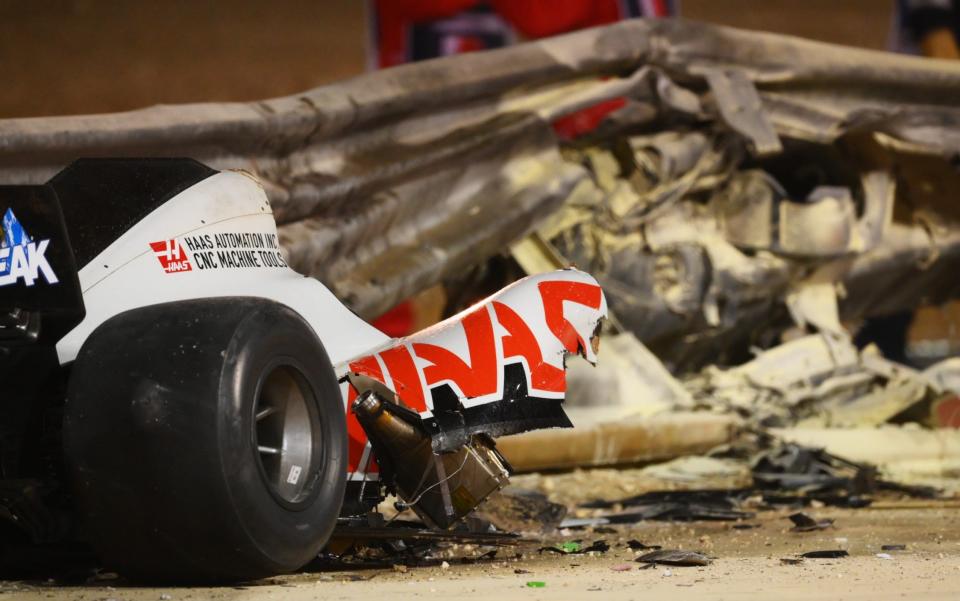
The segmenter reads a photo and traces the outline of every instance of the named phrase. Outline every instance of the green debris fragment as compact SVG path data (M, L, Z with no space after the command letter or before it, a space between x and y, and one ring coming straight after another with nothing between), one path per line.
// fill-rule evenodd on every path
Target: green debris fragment
M560 545L560 549L565 553L576 553L580 552L582 548L580 542L576 541L568 541L570 542L565 542Z
M544 588L547 584L543 581L528 581L526 584L527 587L532 588Z

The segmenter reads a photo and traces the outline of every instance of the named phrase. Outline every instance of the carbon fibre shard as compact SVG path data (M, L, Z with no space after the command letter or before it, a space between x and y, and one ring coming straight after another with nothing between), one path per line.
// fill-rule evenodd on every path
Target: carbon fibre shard
M536 429L573 427L562 406L562 399L540 398L529 394L523 368L519 363L504 367L504 397L500 402L484 404L466 408L459 402L453 390L447 385L433 391L434 416L424 420L425 426L432 434L433 447L436 452L449 452L467 443L474 434L481 433L496 437L520 433Z

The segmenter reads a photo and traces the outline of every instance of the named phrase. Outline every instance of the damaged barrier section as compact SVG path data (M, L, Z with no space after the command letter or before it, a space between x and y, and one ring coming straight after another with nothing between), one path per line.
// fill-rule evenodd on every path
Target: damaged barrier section
M612 316L602 338L603 358L596 367L575 361L568 365L567 411L575 428L531 432L501 439L498 447L515 471L531 473L490 498L474 515L494 526L553 542L537 554L603 554L620 545L634 554L650 548L626 534L644 522L728 522L737 533L760 529L774 515L789 533L842 532L844 517L820 516L820 512L949 502L958 488L956 465L959 458L957 359L946 357L929 365L907 364L881 340L862 336L870 319L956 298L960 268L957 207L945 198L960 185L952 161L956 134L954 109L937 95L920 97L915 82L931 76L939 84L958 76L953 65L909 62L910 70L883 72L882 64L900 64L902 59L874 54L856 72L832 65L824 45L683 24L644 24L671 48L670 61L654 54L628 78L591 82L597 99L612 89L624 102L592 131L558 140L560 162L581 174L529 236L510 245L510 256L525 273L538 273L573 264L597 276L607 296ZM714 559L707 553L658 548L635 557L645 565L706 566ZM842 549L814 549L782 557L783 565L848 556L847 538L835 535ZM920 131L919 124L936 121L943 129L937 137ZM844 81L847 76L872 83L870 95ZM785 68L777 59L789 47L800 59ZM538 499L540 509L517 508L517 499Z

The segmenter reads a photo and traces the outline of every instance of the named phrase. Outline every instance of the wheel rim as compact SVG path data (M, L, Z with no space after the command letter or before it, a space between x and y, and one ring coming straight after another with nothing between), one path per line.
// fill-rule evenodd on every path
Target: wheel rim
M263 382L258 393L255 409L254 445L263 475L274 494L287 503L296 503L308 495L316 460L315 451L321 449L319 442L319 428L315 425L316 401L310 388L302 374L291 366L284 365L272 369Z

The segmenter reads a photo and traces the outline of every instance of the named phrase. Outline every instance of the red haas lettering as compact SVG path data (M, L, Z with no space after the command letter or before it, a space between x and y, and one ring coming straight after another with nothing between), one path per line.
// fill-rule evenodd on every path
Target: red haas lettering
M451 382L465 398L488 397L496 401L500 376L505 365L522 358L531 389L548 393L563 393L565 389L564 370L544 360L544 342L537 337L523 318L508 305L497 300L491 300L460 318L459 325L464 334L468 356L467 361L451 350L440 345L434 336L413 336L409 345L401 344L352 363L349 368L355 373L367 375L392 387L405 404L420 412L426 411L431 388L443 382ZM597 284L559 280L540 282L536 289L547 328L562 350L569 353L583 352L589 342L564 315L564 302L583 306L595 311L599 317L602 312L602 292ZM492 315L501 328L496 333ZM417 368L414 356L424 362ZM386 375L380 369L381 362L386 368Z
M149 243L166 274L192 271L192 266L183 248L176 239Z
M499 373L493 326L487 305L464 317L461 323L465 331L471 363L467 363L453 352L436 344L418 343L413 345L413 349L417 356L432 364L422 370L428 387L446 381L454 383L465 397L470 398L489 395L497 392L497 386Z
M504 399L503 376L506 365L521 363L527 378L529 395L547 398L562 398L566 389L563 355L578 353L593 361L592 337L600 320L607 312L600 286L586 274L571 270L535 276L510 287L455 319L397 342L391 347L353 362L348 366L351 372L375 379L394 391L404 405L427 417L433 411L431 389L449 383L461 399L479 403L496 402ZM360 454L367 444L365 433L355 426L350 429L350 472L354 473L360 467ZM356 398L357 392L349 385L349 399Z
M564 370L544 362L539 342L522 318L505 304L494 301L493 305L499 322L508 333L502 340L504 357L522 357L526 362L529 372L531 387L538 390L561 393L565 391L565 377Z
M556 338L563 343L565 349L570 353L577 353L587 345L576 329L565 317L563 303L568 302L574 303L597 309L601 306L602 292L598 285L577 282L561 281L545 281L538 284L543 304L545 318L548 326Z

